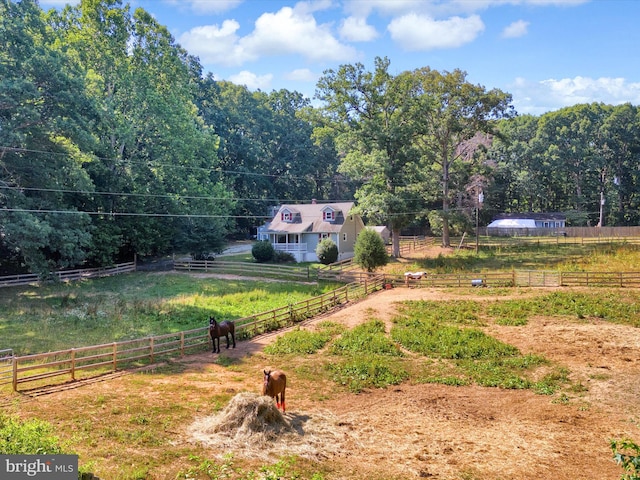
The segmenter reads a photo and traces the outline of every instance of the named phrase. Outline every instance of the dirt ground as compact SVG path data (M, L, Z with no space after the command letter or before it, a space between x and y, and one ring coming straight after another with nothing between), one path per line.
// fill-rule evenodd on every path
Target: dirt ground
M286 420L292 426L292 433L257 448L242 440L210 433L206 426L215 416L195 415L192 424L176 434L175 444L209 449L210 454L231 451L239 458L264 458L293 453L332 465L326 479L405 479L414 478L476 480L618 480L624 471L613 462L609 440L627 437L640 440L640 329L594 319L531 318L526 326L513 327L490 325L484 328L486 332L526 353L539 354L569 370L571 381L584 387L563 400L525 390L507 390L474 386L457 387L433 384L404 384L386 389L366 391L357 395L346 393L322 395L307 381L289 373ZM351 327L374 317L390 323L398 302L404 300L493 299L486 291L476 297L468 290L460 294L434 289L396 288L376 293L364 300L321 318L306 321L302 328L313 328L319 321L330 320ZM202 372L203 367L215 380L209 388L234 393L259 392L259 378L216 363L217 355L204 353L185 358L185 383L199 381L188 371ZM223 355L250 363L258 374L264 368L283 366L264 364L274 359L260 352L283 331L240 342L234 350L223 350ZM92 388L113 392L131 387L130 375L99 383ZM48 395L46 401L63 402L77 393L72 390ZM540 288L522 293L534 295L544 293ZM319 391L331 387L319 384Z
M580 321L534 318L522 327L488 326L485 331L527 353L539 354L569 369L571 380L585 387L562 402L528 391L506 390L473 386L455 387L434 384L402 386L315 402L305 387L297 390L295 377L290 380L287 403L289 410L284 417L297 426L313 419L325 424L308 429L325 435L311 435L307 445L315 456L331 458L342 474L331 478L378 478L606 480L620 479L623 470L613 462L608 440L621 437L640 438L640 333L638 329L597 320ZM441 290L396 288L378 293L356 304L323 318L306 322L305 329L322 320L331 320L351 327L374 317L388 321L394 316L396 302L404 300L442 300L475 297L444 294ZM229 356L254 355L278 336L281 332L241 343ZM305 435L292 435L288 445L286 437L261 453L298 452ZM202 436L198 439L215 447L238 448L231 440ZM476 300L492 300L485 293ZM256 454L247 448L247 455Z

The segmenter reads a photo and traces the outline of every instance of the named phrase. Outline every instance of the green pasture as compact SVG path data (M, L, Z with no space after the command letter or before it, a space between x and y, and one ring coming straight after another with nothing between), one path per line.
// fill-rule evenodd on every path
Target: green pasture
M385 271L389 273L401 274L407 271L426 271L433 273L485 272L510 270L545 270L569 272L607 272L640 271L640 245L621 243L592 243L588 244L570 243L518 243L516 238L490 245L482 245L478 252L468 248L454 250L451 254L437 256L433 258L420 258L420 252L408 258L412 263L391 262Z
M0 290L0 349L11 348L18 354L24 355L113 342L183 331L208 325L208 317L213 314L219 319L237 319L291 304L331 291L336 286L327 284L317 285L288 282L251 281L208 278L182 273L143 273L139 272L100 279L36 286L4 288Z

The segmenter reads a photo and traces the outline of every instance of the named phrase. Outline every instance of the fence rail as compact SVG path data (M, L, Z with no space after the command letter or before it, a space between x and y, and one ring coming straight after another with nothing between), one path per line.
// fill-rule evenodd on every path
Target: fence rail
M81 375L85 378L153 362L168 355L182 355L191 350L201 350L211 345L207 326L196 329L139 339L23 356L6 356L8 364L3 370L0 362L0 380L0 384L12 383L14 391L18 391L20 385L36 381L38 386L49 386L55 377L60 384L60 378L75 381ZM236 320L236 331L239 339L249 338L253 336L297 323L306 319L342 306L383 288L384 276L369 276L361 282L349 284L328 293L286 306ZM3 354L0 350L0 361Z
M12 349L2 349L0 352L0 384L5 384L11 382L13 377L13 361L14 355Z
M317 273L311 267L305 266L294 266L263 264L244 262L236 262L213 260L184 260L174 262L174 269L177 271L201 271L222 274L232 274L244 276L259 276L284 279L292 279L304 281L313 281L317 279Z
M617 287L640 288L640 272L566 272L552 271L526 270L517 271L445 274L426 273L420 278L411 278L407 276L386 276L388 282L396 286L419 287L463 287L476 286L499 287Z
M44 280L72 281L89 278L96 278L132 272L136 270L136 262L127 262L112 267L106 268L79 269L53 272L43 278L43 276L38 274L26 274L0 277L0 287L27 285L35 284Z

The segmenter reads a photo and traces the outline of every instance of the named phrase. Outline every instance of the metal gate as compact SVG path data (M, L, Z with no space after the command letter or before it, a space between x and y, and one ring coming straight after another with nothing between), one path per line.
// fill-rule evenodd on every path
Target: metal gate
M5 384L12 383L13 379L13 364L14 354L12 349L4 349L0 351L0 385Z

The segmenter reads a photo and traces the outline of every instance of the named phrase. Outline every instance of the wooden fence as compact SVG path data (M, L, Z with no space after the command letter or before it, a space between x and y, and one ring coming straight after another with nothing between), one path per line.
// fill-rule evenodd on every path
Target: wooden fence
M417 280L401 275L377 275L360 272L350 272L355 281L328 293L299 302L236 320L236 329L238 341L291 325L343 306L377 291L395 286L412 288L437 287L605 287L640 287L640 272L564 272L542 271L512 271L506 272L463 273L453 274L426 274ZM16 356L9 350L0 350L0 384L12 384L15 391L23 384L32 382L41 387L60 382L61 376L71 381L155 362L161 357L183 355L188 351L201 350L209 346L208 325L197 329L133 340L32 355Z
M120 342L76 348L46 353L22 356L5 355L5 364L0 357L0 384L12 384L14 391L18 391L21 384L34 382L39 387L52 385L66 379L72 381L87 378L155 362L160 358L168 356L183 355L188 351L201 350L211 345L207 326L186 331ZM384 288L385 282L384 275L366 277L363 281L346 285L331 292L296 303L244 318L236 320L237 339L243 339L291 325L337 308Z
M71 281L92 278L96 278L109 276L132 272L136 271L136 261L119 264L113 267L105 268L80 269L52 272L45 277L38 274L26 274L0 277L0 287L27 285L36 284L44 280Z
M515 271L472 273L438 274L427 273L418 279L413 279L406 276L386 276L386 282L396 286L403 286L415 288L426 287L532 287L619 287L640 288L640 272L565 272L533 270L529 271Z
M413 252L421 250L434 245L435 243L435 237L411 236L402 236L400 239L400 243L399 248L400 252L400 256L407 256ZM387 245L386 248L389 255L393 253L393 245Z
M199 271L210 272L220 274L231 274L243 276L257 276L261 277L303 281L313 281L317 280L317 272L312 268L308 266L289 266L283 265L242 262L211 260L183 260L174 262L174 269L177 271Z

